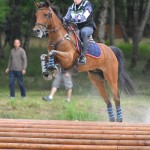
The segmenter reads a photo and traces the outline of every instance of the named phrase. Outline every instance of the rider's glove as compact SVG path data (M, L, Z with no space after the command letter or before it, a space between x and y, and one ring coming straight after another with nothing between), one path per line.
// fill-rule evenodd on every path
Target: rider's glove
M70 22L70 20L68 19L63 18L63 23L68 25Z
M75 23L78 22L78 18L73 18L72 17L71 22Z

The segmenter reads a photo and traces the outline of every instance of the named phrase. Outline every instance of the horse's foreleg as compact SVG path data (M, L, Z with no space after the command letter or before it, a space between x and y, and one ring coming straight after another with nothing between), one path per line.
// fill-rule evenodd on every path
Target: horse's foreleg
M114 122L115 120L114 114L111 102L110 101L109 95L107 93L105 87L105 81L104 80L100 80L100 77L92 73L88 72L89 77L92 82L97 88L99 92L100 93L104 100L107 105L107 110L109 118L109 121Z
M48 70L48 56L46 54L42 54L40 57L41 63L42 74L44 79L47 80L51 80L52 78L52 74L50 74L50 72Z
M55 56L62 59L63 57L64 59L67 58L69 56L68 52L63 52L55 50L51 50L48 55L51 57L55 57Z
M59 59L60 64L65 68L70 67L70 66L72 62L72 60L71 62L72 58L70 54L71 53L54 50L51 50L49 53L49 56L52 57L56 57L57 59L58 61Z

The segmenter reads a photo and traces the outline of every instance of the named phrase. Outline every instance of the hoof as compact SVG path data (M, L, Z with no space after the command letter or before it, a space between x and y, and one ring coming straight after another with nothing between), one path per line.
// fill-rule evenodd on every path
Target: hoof
M119 122L123 122L123 119L121 118L119 118L115 121Z
M115 122L115 118L111 118L110 120L109 118L109 122Z
M43 76L46 77L48 77L49 73L47 72L43 72Z

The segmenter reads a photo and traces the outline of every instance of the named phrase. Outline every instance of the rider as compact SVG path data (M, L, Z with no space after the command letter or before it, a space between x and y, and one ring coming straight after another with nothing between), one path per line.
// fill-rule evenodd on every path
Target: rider
M88 49L88 37L92 35L93 33L93 31L96 27L93 18L93 11L92 4L87 0L73 0L74 2L68 9L68 11L65 17L64 16L64 20L67 24L71 22L72 22L77 24L78 28L80 31L80 36L83 43L83 45L80 57L79 56L78 63L81 64L86 64L86 56L85 58L87 47Z

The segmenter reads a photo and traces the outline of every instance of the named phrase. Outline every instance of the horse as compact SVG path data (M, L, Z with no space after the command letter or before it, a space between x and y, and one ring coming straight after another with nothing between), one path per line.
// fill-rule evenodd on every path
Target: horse
M101 50L101 56L98 58L94 58L87 55L86 58L86 65L78 65L77 68L78 72L87 72L89 77L91 81L98 90L105 102L107 106L107 110L109 121L114 122L114 121L121 122L123 121L122 111L120 102L119 87L119 82L127 94L134 94L134 89L132 81L125 68L124 57L122 51L118 48L114 46L108 46L102 43L97 43L97 44ZM76 39L75 35L73 34L68 35L68 30L64 26L62 22L58 17L56 13L52 7L51 3L43 2L36 2L35 4L37 8L36 14L36 22L35 26L33 30L36 36L41 38L47 34L49 39L48 48L48 56L54 59L54 64L59 63L63 68L68 69L75 65L76 60L79 56L79 52L77 51L77 47L75 43ZM115 104L116 110L116 118L114 112L110 98L108 93L105 87L106 82L108 83L113 95L113 99Z

